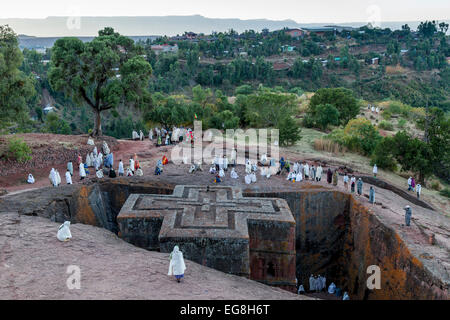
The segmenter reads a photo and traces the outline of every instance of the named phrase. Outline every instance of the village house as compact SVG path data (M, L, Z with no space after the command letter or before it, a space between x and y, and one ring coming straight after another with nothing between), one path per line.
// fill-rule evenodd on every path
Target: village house
M179 48L177 44L173 45L173 46L168 44L164 44L162 45L153 45L151 46L151 50L155 52L156 55L158 55L161 53L166 53L170 52L173 53L177 53Z
M291 36L293 38L299 39L299 38L304 36L307 33L304 30L297 28L293 29L289 29L285 30L285 34L287 34Z

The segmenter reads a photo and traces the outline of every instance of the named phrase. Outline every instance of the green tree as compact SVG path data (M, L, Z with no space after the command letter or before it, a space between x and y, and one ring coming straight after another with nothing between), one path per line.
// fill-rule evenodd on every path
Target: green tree
M20 118L24 118L27 108L28 101L35 95L33 80L18 69L23 63L23 56L19 48L17 36L9 26L0 26L0 132L5 128L11 125L14 121Z
M58 115L56 113L52 112L46 116L43 131L46 132L56 134L67 134L65 135L71 134L71 129L68 123L62 119L60 119Z
M280 122L288 116L292 116L296 106L296 96L291 94L288 95L270 92L259 92L259 93L247 96L248 98L245 102L245 117L251 127L258 128L263 128L274 127L278 128Z
M436 21L426 21L420 23L417 30L418 30L419 34L423 35L425 37L431 38L437 31L437 25Z
M412 171L419 174L419 181L424 182L425 178L429 176L433 172L432 161L432 151L430 146L425 142L417 138L411 138L404 130L396 134L393 139L394 145L393 154L399 164L401 165L402 171Z
M96 136L102 135L101 113L107 110L114 109L122 102L137 107L148 107L151 103L151 97L147 89L152 70L151 65L142 57L141 46L136 46L133 40L114 32L112 27L99 31L99 35L90 42L84 43L76 38L64 38L57 40L52 50L51 65L48 76L51 85L54 90L62 91L76 101L86 103L93 111L95 116L94 127L91 135Z
M395 149L395 145L394 141L392 137L384 137L377 145L374 151L372 158L371 165L375 164L380 168L389 170L394 171L397 169L397 163L393 154Z
M351 150L357 151L367 156L371 156L377 145L380 141L381 137L377 129L371 124L370 120L363 118L360 118L349 121L344 130L345 138L345 145Z
M289 116L285 116L280 122L278 126L279 132L280 145L285 146L294 145L297 141L301 140L301 129L298 123L291 117Z
M334 106L338 110L339 114L339 124L345 125L352 119L358 115L360 108L357 100L354 96L352 91L348 89L344 88L323 88L319 89L311 99L310 104L308 111L315 119L317 112L317 107L320 105L324 105L329 104Z
M316 107L314 113L307 112L304 122L307 127L318 127L323 130L327 130L330 125L339 125L339 112L335 106L330 104L321 104Z

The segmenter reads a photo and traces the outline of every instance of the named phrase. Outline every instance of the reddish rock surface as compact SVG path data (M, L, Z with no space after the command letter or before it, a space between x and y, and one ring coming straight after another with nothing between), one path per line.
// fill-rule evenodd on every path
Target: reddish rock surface
M168 254L146 251L125 242L109 231L95 227L81 224L71 225L73 240L66 242L61 242L56 239L56 234L59 224L51 222L47 219L38 217L20 216L16 214L0 214L0 299L176 299L186 299L190 300L205 299L217 300L224 299L236 300L295 299L312 299L305 296L295 294L240 277L223 273L186 260L187 269L183 283L178 283L171 277L167 276L169 261ZM78 265L81 271L81 289L68 290L66 283L69 276L66 272L69 265Z

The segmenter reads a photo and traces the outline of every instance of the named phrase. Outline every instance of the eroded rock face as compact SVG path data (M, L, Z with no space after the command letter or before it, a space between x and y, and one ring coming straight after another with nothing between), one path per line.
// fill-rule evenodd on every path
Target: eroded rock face
M352 299L449 299L448 286L445 276L441 278L429 269L426 262L418 259L411 252L411 243L407 246L397 232L381 221L365 206L348 194L337 191L315 188L297 192L280 192L262 193L247 191L244 196L279 198L286 200L295 218L296 268L297 278L304 284L311 273L326 275L329 284L332 280L339 286L347 289ZM160 182L149 182L144 179L119 179L94 182L83 185L48 188L0 198L0 212L19 212L26 215L36 215L60 222L67 220L98 226L118 233L117 215L130 194L172 194L174 186ZM378 265L381 270L381 290L368 290L366 284L367 276L367 266Z
M332 281L338 286L347 290L353 299L449 299L448 288L444 282L436 277L412 254L396 232L382 223L364 206L350 195L336 191L303 191L299 192L249 193L245 196L262 196L283 198L287 201L294 215L296 222L296 265L297 279L303 283L308 283L309 274L320 274L327 276L328 284ZM366 283L369 276L367 269L371 265L379 266L381 273L381 290L369 290Z

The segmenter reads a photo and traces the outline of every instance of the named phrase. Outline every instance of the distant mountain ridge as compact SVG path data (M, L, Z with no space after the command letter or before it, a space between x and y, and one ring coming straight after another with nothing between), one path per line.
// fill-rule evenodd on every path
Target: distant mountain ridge
M214 31L221 32L233 29L239 32L252 29L256 31L260 31L265 28L272 30L281 29L285 27L291 28L300 27L318 27L336 24L344 26L359 27L368 23L366 22L334 23L333 22L313 23L299 23L293 20L282 20L278 21L265 19L253 19L249 20L208 18L200 15L191 15L189 16L153 16L131 17L79 17L80 28L69 28L70 25L75 26L77 21L76 18L60 17L48 17L44 19L0 19L0 25L8 24L14 29L16 33L30 36L45 37L62 37L66 36L89 37L96 36L99 30L105 27L112 27L122 34L129 36L156 35L163 35L172 36L189 31L208 34ZM412 29L417 29L418 21L404 22L382 22L381 27L388 27L392 29L399 29L403 24L408 23Z

